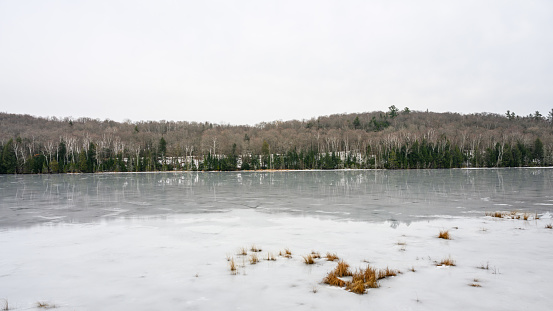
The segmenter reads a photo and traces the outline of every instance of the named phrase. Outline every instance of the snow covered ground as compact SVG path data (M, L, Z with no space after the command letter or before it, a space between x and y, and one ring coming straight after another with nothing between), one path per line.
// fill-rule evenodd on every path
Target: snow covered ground
M539 220L501 219L488 216L464 218L454 217L405 223L389 222L374 223L339 220L327 217L295 216L240 209L222 213L184 214L160 217L124 218L104 222L40 225L24 228L0 228L0 300L0 308L7 301L11 310L37 310L39 302L60 310L334 310L489 310L552 310L553 303L553 230L545 227L553 221L547 212ZM323 284L322 280L338 263L319 259L312 265L304 264L302 256L313 251L335 253L353 268L364 268L369 262L373 267L398 269L403 273L380 281L381 287L360 295ZM258 253L261 259L271 252L277 261L263 260L252 266L247 257L239 255L240 247L250 249L253 244L263 250ZM450 256L457 265L449 267L436 266L436 262ZM237 275L230 273L228 258L234 258L238 266ZM440 230L449 230L452 240L445 240L437 237ZM277 255L287 247L292 253L292 258L287 259Z

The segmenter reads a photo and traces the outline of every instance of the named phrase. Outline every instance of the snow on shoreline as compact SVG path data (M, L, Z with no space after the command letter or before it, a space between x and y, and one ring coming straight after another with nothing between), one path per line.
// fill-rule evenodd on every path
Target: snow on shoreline
M234 210L224 214L196 214L128 219L86 224L60 224L0 230L0 299L7 299L11 309L37 309L36 302L46 302L61 310L212 310L274 310L286 308L293 310L330 310L336 308L347 310L468 310L549 310L553 304L553 230L544 228L553 221L548 213L538 220L500 219L489 217L421 220L410 223L373 223L262 213L251 210ZM381 287L360 295L322 284L323 277L337 265L319 258L314 265L304 265L302 257L312 251L336 253L353 268L365 268L368 261L373 267L399 269L402 274L381 281ZM258 254L262 259L270 251L277 257L275 261L262 260L255 266L238 254L240 247L249 248L254 244L263 250ZM449 256L456 261L455 267L437 267L435 263ZM227 257L233 257L239 267L236 276L230 273ZM449 230L452 240L436 238L440 230ZM276 255L285 248L292 250L291 260ZM475 283L482 287L468 286Z

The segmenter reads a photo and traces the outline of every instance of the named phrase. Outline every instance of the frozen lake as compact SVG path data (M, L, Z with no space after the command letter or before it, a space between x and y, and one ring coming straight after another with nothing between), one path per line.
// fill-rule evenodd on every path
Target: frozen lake
M523 169L374 171L337 171L107 174L0 176L0 309L21 310L194 310L369 310L550 310L553 303L553 232L551 228L553 204L553 168ZM338 264L320 257L308 266L303 258L313 252L335 253L355 270L371 266L378 269L392 268L401 271L397 276L381 280L379 288L368 289L363 296L321 282ZM499 218L486 216L484 212L517 210L516 217ZM454 260L455 266L438 266L439 262L447 258ZM450 240L438 238L438 232L446 230L452 235ZM286 248L292 252L291 259L280 255ZM232 259L238 269L233 273L228 262ZM251 258L256 255L261 260L252 265ZM249 248L261 248L259 253Z
M553 169L534 168L530 169L434 170L421 170L315 171L265 172L213 172L145 173L54 175L0 175L0 227L17 227L56 222L81 223L101 221L115 218L200 213L226 212L236 209L253 209L265 213L287 213L296 215L331 216L335 218L374 222L389 221L409 222L424 217L437 217L482 215L484 211L492 211L506 209L533 212L546 212L553 208Z

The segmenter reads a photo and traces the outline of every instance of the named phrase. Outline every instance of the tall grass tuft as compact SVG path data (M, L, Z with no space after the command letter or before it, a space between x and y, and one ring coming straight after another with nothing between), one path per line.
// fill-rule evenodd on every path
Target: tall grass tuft
M310 253L309 255L303 256L302 257L304 261L304 263L310 265L315 263L313 256Z
M339 258L336 253L333 253L327 252L325 258L326 256L327 261L334 261L339 260Z
M254 265L255 264L259 262L259 258L258 258L257 254L253 253L255 254L251 254L249 258L250 264Z
M449 257L443 259L441 262L437 263L437 266L456 266L456 264L454 260L449 256Z
M237 269L236 264L234 260L234 258L230 258L229 262L229 266L231 273L231 274L235 275L237 273Z
M443 239L447 239L447 240L451 239L450 235L448 230L440 230L438 237L439 238Z
M364 269L356 270L353 274L349 269L349 265L343 261L340 261L335 269L327 274L327 275L323 280L324 283L334 286L338 286L342 287L345 286L345 289L351 292L359 294L364 294L367 288L376 288L380 287L379 280L387 277L394 276L401 272L387 268L380 270L375 269L369 265ZM352 277L351 281L344 281L339 277L350 276Z
M36 307L37 305L37 309L38 308L48 309L57 308L57 306L53 304L50 304L46 302L37 302Z

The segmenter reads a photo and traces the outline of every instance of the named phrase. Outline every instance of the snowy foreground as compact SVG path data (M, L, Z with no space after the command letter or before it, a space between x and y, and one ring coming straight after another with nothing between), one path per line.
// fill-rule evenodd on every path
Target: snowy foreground
M166 218L121 219L102 223L45 225L20 229L0 228L0 299L6 299L12 310L39 310L38 303L61 310L478 310L551 310L553 306L553 230L545 228L552 220L548 212L538 220L502 219L485 216L478 218L453 218L414 222L409 224L371 223L263 213L251 210L237 210L225 213L182 215ZM363 296L323 284L322 279L338 265L323 258L307 266L302 257L312 251L335 253L353 268L365 268L368 261L373 267L399 269L401 274L380 281L381 288L368 290ZM270 251L277 261L262 260L253 266L246 256L238 255L240 248L250 249L253 244L263 250L256 254L265 259ZM440 267L435 264L448 256L455 261L456 266ZM237 275L231 274L227 259L232 257L238 265ZM449 230L452 240L445 240L437 237L440 230ZM277 255L286 247L292 252L291 260ZM4 307L4 300L0 300L0 307Z

